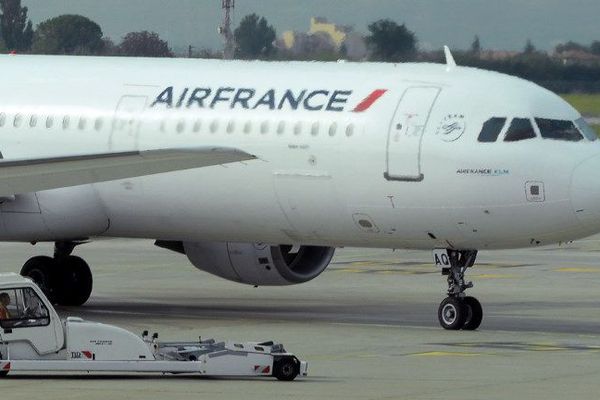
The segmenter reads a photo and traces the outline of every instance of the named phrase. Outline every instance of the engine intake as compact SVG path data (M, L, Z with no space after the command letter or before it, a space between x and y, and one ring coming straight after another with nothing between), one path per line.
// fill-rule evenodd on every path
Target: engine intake
M278 286L298 284L308 282L321 274L329 264L335 252L335 248L312 246L296 246L286 245L272 246L264 244L199 242L192 243L184 242L183 247L189 260L196 268L228 280L251 285L266 286Z

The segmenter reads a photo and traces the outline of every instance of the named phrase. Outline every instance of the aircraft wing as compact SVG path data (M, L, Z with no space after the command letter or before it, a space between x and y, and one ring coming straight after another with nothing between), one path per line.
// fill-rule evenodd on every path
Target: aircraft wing
M0 160L0 196L11 196L17 194L123 179L168 172L211 166L250 160L257 157L236 149L211 147L198 147L200 148L168 149L79 155L50 158L7 160Z

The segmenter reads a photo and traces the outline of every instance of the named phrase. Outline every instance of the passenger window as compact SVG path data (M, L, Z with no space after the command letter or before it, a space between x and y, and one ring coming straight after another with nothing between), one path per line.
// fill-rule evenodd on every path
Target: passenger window
M70 120L69 116L65 116L63 119L62 124L62 128L66 130L67 129L68 129L70 124Z
M285 123L284 121L280 121L277 128L277 134L279 135L283 135L285 131Z
M496 142L499 135L504 127L506 123L506 118L494 117L485 122L478 138L478 142Z
M202 122L201 120L198 120L194 123L193 128L193 132L196 133L200 132L202 126Z
M214 134L215 133L216 133L219 127L219 121L217 120L215 120L211 123L210 128L210 132Z
M265 135L266 134L269 132L269 123L268 121L264 121L261 125L260 132L261 130L261 134Z
M302 123L298 121L294 127L294 135L298 136L299 135L302 133Z
M49 325L50 321L48 310L33 289L29 288L22 288L20 289L14 289L0 290L0 325L6 329L12 329L28 327L45 326Z
M87 122L85 118L84 117L80 117L78 125L79 130L85 130Z
M244 125L243 130L244 134L250 134L251 132L252 127L252 123L249 121L247 121Z
M329 136L332 137L336 135L337 129L337 125L334 121L334 123L332 123L329 129Z
M581 118L577 120L576 119L575 123L579 129L587 139L591 141L595 141L599 138L597 134L591 126L586 122L584 118Z
M22 116L20 114L16 114L18 115L15 115L13 123L14 127L18 128L19 127L21 126L22 120Z
M353 124L351 124L347 126L346 131L346 136L348 137L352 137L354 134L355 128Z
M524 118L516 118L512 121L504 140L506 142L512 142L525 140L537 137L530 119Z
M576 142L584 139L582 135L573 122L564 120L557 120L536 118L536 122L540 130L542 137L545 139L568 141Z
M177 123L176 128L176 130L178 134L182 134L185 129L185 121L181 120Z
M103 119L99 117L95 120L94 127L96 131L100 131L102 129L103 123Z
M235 128L235 122L230 120L227 126L226 130L228 134L232 134L234 132Z
M316 122L312 124L311 131L311 135L313 136L317 136L319 132L319 124L320 123Z
M6 119L6 114L4 113L0 113L0 127L3 127L5 125Z
M30 120L29 124L31 128L32 128L36 127L37 123L37 117L36 115L32 115L30 118Z
M49 129L53 127L54 120L52 116L48 116L46 119L46 124L45 124L47 129Z

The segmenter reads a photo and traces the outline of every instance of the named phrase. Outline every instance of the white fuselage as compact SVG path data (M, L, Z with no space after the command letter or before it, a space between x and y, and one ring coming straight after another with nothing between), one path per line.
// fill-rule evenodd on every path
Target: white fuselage
M25 158L198 146L232 147L257 156L259 160L21 195L1 206L0 240L32 241L77 239L98 236L147 238L184 241L223 241L394 248L423 248L448 247L468 249L526 247L576 239L600 231L600 206L595 206L600 193L595 184L600 143L587 140L573 142L543 139L536 125L536 138L513 142L502 141L507 125L496 142L484 143L477 141L483 124L491 118L545 118L575 121L581 116L552 93L518 78L472 69L423 64L281 63L109 58L13 56L0 58L2 90L0 97L0 150L5 160Z

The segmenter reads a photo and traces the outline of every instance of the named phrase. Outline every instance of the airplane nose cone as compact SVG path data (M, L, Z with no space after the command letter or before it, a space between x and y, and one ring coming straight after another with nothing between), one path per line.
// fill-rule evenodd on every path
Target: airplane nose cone
M575 168L573 172L571 184L571 197L572 205L576 214L580 221L586 225L594 225L598 226L600 223L600 156L596 156L585 161Z

